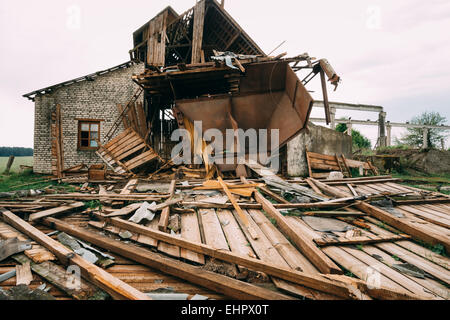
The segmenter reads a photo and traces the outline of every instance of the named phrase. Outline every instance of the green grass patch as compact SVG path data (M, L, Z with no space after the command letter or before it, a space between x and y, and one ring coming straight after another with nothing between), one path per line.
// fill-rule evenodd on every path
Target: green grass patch
M33 158L32 156L30 157L16 157L11 168L10 172L13 173L18 173L21 165L28 166L33 166ZM1 174L5 171L7 163L9 159L9 157L0 157L0 174Z
M28 170L22 173L12 173L8 175L0 175L0 192L6 192L22 190L41 190L46 188L51 187L59 191L74 192L76 187L66 184L60 184L56 181L48 181L49 177L45 175L35 174L30 170Z

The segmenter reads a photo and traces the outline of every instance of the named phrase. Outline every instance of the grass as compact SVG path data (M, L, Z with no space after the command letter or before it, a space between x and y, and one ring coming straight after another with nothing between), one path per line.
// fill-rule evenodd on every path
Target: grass
M49 177L44 175L34 174L31 170L27 170L22 173L12 173L8 175L0 175L0 192L7 192L21 190L28 190L32 189L37 190L41 190L48 187L51 187L55 189L62 189L68 192L73 192L76 190L73 186L66 184L58 184L57 181L47 181Z
M16 157L11 168L11 173L18 173L21 165L29 166L33 166L33 158L32 156L30 157ZM0 173L2 173L5 171L7 163L9 159L9 157L0 157Z

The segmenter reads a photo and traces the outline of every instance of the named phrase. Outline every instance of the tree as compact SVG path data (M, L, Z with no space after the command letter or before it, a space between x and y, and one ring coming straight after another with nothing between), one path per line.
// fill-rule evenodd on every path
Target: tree
M353 147L357 149L369 149L371 148L371 144L370 140L363 135L357 130L352 129L352 137ZM346 124L341 123L336 126L336 131L341 132L346 132L348 128Z
M425 112L413 119L409 122L413 124L438 126L446 124L447 119L443 116L437 112ZM423 128L407 128L407 133L400 140L401 143L417 147L423 147ZM427 136L429 148L439 148L441 143L441 139L445 139L446 135L443 129L428 129L428 136Z

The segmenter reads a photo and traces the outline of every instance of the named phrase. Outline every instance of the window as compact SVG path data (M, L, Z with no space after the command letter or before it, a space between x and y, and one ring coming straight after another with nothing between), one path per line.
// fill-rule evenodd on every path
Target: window
M78 134L78 150L98 150L98 141L100 138L100 121L86 121L82 120L84 121L79 121Z

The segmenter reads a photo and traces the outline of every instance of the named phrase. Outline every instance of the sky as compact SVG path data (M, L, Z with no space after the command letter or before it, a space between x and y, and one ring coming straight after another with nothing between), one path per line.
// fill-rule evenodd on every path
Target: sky
M328 59L343 80L336 92L329 91L330 101L384 106L389 122L405 122L425 111L438 111L450 121L450 0L420 0L345 0L341 1L329 0L306 1L292 0L225 0L225 8L265 52L269 53L285 40L287 42L273 54L285 52L291 57L306 52L313 57ZM169 4L180 14L194 5L195 0L136 0L132 2L97 0L42 0L38 1L12 0L0 0L0 146L33 147L34 104L21 96L32 91L117 65L129 60L128 52L132 47L132 32L140 27ZM378 115L373 113L338 111L337 116L361 120L377 120ZM374 142L377 137L377 127L355 126ZM318 77L309 87L315 99L322 99ZM403 134L403 129L393 129L394 138ZM314 110L312 117L323 116L323 110Z

